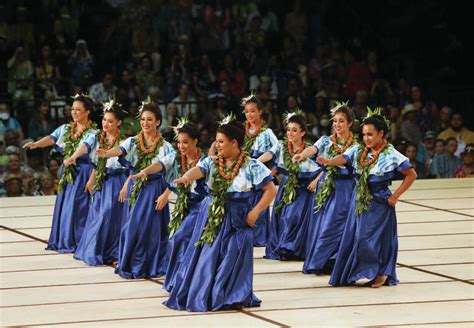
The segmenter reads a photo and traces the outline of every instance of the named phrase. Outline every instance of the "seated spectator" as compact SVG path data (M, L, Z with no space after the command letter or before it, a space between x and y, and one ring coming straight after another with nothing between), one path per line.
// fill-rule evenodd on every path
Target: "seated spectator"
M20 155L17 153L11 153L9 156L8 163L6 169L3 173L4 176L11 174L18 175L16 176L21 176L22 172L21 161Z
M419 127L416 121L416 115L417 109L411 104L407 104L402 111L402 121L400 127L400 136L404 139L413 144L419 145L422 139L422 135Z
M95 84L91 86L89 90L89 94L95 104L101 104L106 102L115 97L117 88L113 83L113 78L111 73L105 73L101 82Z
M440 123L439 130L436 132L438 133L450 127L451 117L453 112L452 108L451 108L447 106L443 106L440 111Z
M455 176L456 178L460 178L473 177L474 175L474 144L468 144L465 148L463 152L461 154L462 164L456 169Z
M23 192L22 191L22 180L20 176L13 174L8 174L4 180L4 192L0 194L4 197L17 197L24 196Z
M139 99L143 99L145 98L142 91L141 87L137 83L134 77L131 75L129 70L126 69L122 71L121 79L118 81L117 88L118 86L117 95L117 101L122 104L128 104L133 101Z
M94 60L93 56L89 52L86 42L83 40L78 40L76 43L76 47L72 55L68 60L68 64L71 75L72 83L78 86L82 89L84 89L91 84L93 75Z
M460 158L457 156L455 154L457 147L457 140L454 138L450 138L445 141L445 147L446 151L441 154L436 154L433 159L431 167L431 174L437 178L450 178L454 177L456 168L462 163Z
M48 170L51 175L53 179L53 181L54 189L57 190L60 178L59 173L60 165L57 159L53 158L51 158L48 163Z
M423 179L427 177L427 173L426 168L424 163L416 160L416 157L418 149L417 145L409 143L406 148L405 154L409 160L411 165L412 165L415 170L417 174L417 179Z
M5 136L7 130L14 130L18 135L18 141L21 142L24 138L24 134L22 128L20 124L15 118L11 116L10 111L8 105L4 102L0 102L0 138Z
M37 179L35 177L35 172L34 170L30 168L26 168L26 169L22 171L22 176L21 174L22 182L22 189L25 196L36 196L40 195L38 191Z
M8 92L13 96L14 102L30 100L33 98L33 86L34 68L32 63L29 59L27 51L23 46L17 47L13 56L8 62L7 64L9 75Z
M58 94L57 90L55 85L61 77L60 73L59 68L55 63L52 54L51 47L46 44L41 47L41 57L36 65L35 70L35 75L38 83L37 85L41 89L42 93L46 99L53 99L57 98Z
M123 121L121 125L121 130L127 138L128 137L137 135L140 131L141 129L139 120L137 120L136 116L138 112L138 104L136 101L132 101L128 109L128 115Z
M43 136L48 135L53 132L56 126L50 116L50 112L49 103L46 99L43 99L38 102L37 109L29 123L28 132L28 137L36 141L43 137Z
M197 110L196 98L190 95L189 94L189 85L183 82L180 86L179 93L177 97L172 100L176 105L177 113L178 117L182 117L187 116L189 117L198 115Z
M57 193L57 189L56 189L54 184L53 177L48 173L42 173L39 178L39 194L42 196L54 195Z
M440 139L447 140L451 138L455 138L458 142L458 147L455 153L458 156L464 149L467 144L474 143L474 132L463 126L463 119L460 113L454 113L451 118L450 127L440 133L438 137Z

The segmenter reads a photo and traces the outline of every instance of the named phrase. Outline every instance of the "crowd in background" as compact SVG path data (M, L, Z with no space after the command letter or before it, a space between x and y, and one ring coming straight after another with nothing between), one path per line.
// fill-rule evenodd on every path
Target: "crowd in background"
M178 117L186 115L199 126L201 133L200 145L205 150L211 143L220 119L232 111L244 119L239 100L253 91L264 104L267 124L282 139L284 135L283 113L299 108L305 111L311 129L306 141L313 142L321 136L331 134L330 110L338 100L349 101L359 122L366 116L367 108L380 106L391 123L389 140L410 159L420 178L443 178L473 176L474 135L466 121L466 110L441 101L422 81L427 66L436 79L449 79L454 74L451 66L428 66L406 50L412 39L390 34L391 19L374 10L368 14L385 21L384 33L365 21L365 16L356 11L354 5L344 1L279 1L259 0L233 1L163 0L44 1L17 1L0 5L0 75L0 85L0 196L54 195L62 167L62 155L52 149L23 151L22 145L31 139L36 140L51 133L56 127L71 120L70 96L80 92L88 92L98 107L113 96L129 113L122 125L124 135L132 136L140 129L135 117L141 101L148 98L160 104L163 118L160 130L167 139L172 140L171 126L175 125ZM461 46L455 36L444 30L438 38L441 54L432 54L427 62L450 62ZM97 110L92 118L99 124L101 110ZM436 6L436 1L422 1L424 6ZM417 4L407 9L416 14ZM395 3L390 3L394 10L399 9Z

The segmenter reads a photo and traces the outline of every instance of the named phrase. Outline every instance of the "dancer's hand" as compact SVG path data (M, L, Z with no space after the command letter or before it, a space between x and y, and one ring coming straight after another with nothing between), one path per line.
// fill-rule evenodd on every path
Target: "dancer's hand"
M145 171L143 170L140 171L140 172L136 174L131 176L132 179L142 179L146 177L147 175Z
M124 203L126 199L127 190L128 184L126 186L122 187L121 191L120 189L119 197L118 199L120 203Z
M329 165L330 162L329 159L327 159L322 157L318 157L316 160L317 163L320 164L321 164L325 166Z
M182 177L174 180L173 182L176 184L184 184L186 188L187 186L188 188L188 186L191 182L189 178L184 175Z
M300 154L295 154L292 159L293 162L299 162L303 160L304 159L302 155Z
M93 193L92 192L94 183L93 181L89 179L87 183L86 184L84 191L85 192Z
M36 142L30 142L26 143L23 147L25 149L34 149L38 148Z
M159 196L155 202L156 202L156 208L155 206L156 211L160 211L165 207L168 202L168 196L163 194Z
M75 165L76 163L76 159L72 157L69 158L64 160L63 162L65 166Z
M311 192L315 192L316 190L317 184L319 180L317 177L316 179L315 179L308 185L307 189Z
M95 154L100 157L106 158L107 156L107 150L103 149L100 149L96 150Z
M397 202L399 197L394 194L392 194L388 199L387 201L390 206L395 207L395 206Z
M247 217L246 222L248 226L253 227L254 227L259 215L259 213L254 209L253 209L248 213Z

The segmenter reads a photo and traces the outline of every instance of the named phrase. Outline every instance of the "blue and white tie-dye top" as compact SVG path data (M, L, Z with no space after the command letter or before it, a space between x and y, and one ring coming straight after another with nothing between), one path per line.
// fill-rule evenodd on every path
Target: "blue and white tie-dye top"
M57 128L49 135L51 139L53 139L55 143L55 149L60 152L62 153L63 150L65 146L64 137L68 128L68 124L63 124ZM80 143L86 142L93 143L96 135L96 130L89 130L87 133L83 134L81 138Z
M175 159L176 153L170 142L164 141L162 146L160 147L156 156L152 159L152 164L157 163L161 163L163 167L163 173L167 176L166 180L170 182L170 174L172 174L172 169L173 163ZM128 137L119 147L122 151L122 155L128 164L130 169L134 169L138 161L138 152L137 150L139 146L136 142L135 137Z
M249 159L247 165L241 167L237 175L234 179L231 185L227 190L227 192L247 192L255 190L259 190L270 181L274 180L273 179L271 172L264 164L257 160L253 159ZM215 164L211 157L206 157L198 162L197 166L205 176L206 183L211 191L212 189L214 172L219 169L217 164Z
M258 134L253 144L249 155L253 158L257 158L266 152L270 152L274 159L278 146L278 140L274 132L268 128Z
M313 178L317 176L322 168L311 158L307 158L299 163L299 169L298 178ZM275 162L278 168L278 172L287 175L287 168L284 162L284 156L285 146L283 141L279 141L277 149Z
M99 148L100 146L99 139L100 135L98 135L92 140L94 141L88 140L84 140L84 141L80 143L83 144L87 147L89 156L91 159L92 163L96 166L98 163L99 158L96 154L96 152ZM106 164L106 168L112 170L116 170L125 169L124 165L120 162L119 157L111 157L113 158L108 158Z
M330 149L332 146L332 141L330 136L321 136L323 137L319 138L313 146L318 151L317 156L320 157L328 159L332 158L329 154ZM348 175L351 173L347 166L339 166L340 170L340 175ZM343 148L345 146L342 144L338 144L339 147Z
M387 151L382 151L379 155L379 157L376 163L369 172L368 182L387 182L393 180L396 173L408 169L412 167L407 157L406 157L399 152L390 144L388 147ZM348 162L347 164L356 169L355 170L359 176L362 172L362 168L358 162L359 152L362 151L360 145L353 145L346 150L342 155ZM367 160L371 159L373 154L368 154Z
M206 180L207 179L203 178L192 182L190 190L190 192L199 195L206 196L210 193L207 187ZM177 178L179 178L179 170L181 166L181 163L176 160L173 162L172 173L168 175L167 174L167 179L171 180L167 181L170 186L170 187L176 194L177 190L176 185L173 181ZM206 156L202 156L200 160L200 161L207 157Z

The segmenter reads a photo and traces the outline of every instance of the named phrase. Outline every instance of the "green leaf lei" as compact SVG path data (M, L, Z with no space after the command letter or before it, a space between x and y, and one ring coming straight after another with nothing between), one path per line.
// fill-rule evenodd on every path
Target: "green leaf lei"
M243 147L244 151L245 150L247 154L251 154L251 150L254 143L259 134L266 130L268 128L266 123L264 123L260 129L259 133L256 135L252 137L248 137L246 134Z
M316 202L316 206L314 208L315 212L319 211L322 207L327 199L331 195L335 188L335 183L334 185L333 177L337 176L340 172L340 168L336 166L326 166L326 174L324 180L321 185L321 186L317 191L314 198ZM333 158L341 154L336 150L332 144L331 145L328 151L329 158ZM352 145L356 142L356 138L354 136L351 145Z
M288 178L286 184L285 182L284 190L281 201L274 207L274 210L279 213L283 205L288 205L293 203L296 197L296 190L298 183L297 177L300 169L298 161L294 163L288 151L288 141L286 137L283 141L284 162L287 169L288 174Z
M139 134L134 137L136 143L137 155L138 160L135 166L135 171L139 172L152 164L152 160L158 153L160 149L163 145L164 141L161 135L153 152L147 153L142 152L140 147ZM148 180L148 176L138 180L134 185L130 194L128 202L129 206L132 207L136 201L136 199L141 188L141 187L146 185ZM145 146L146 149L150 147Z
M72 156L75 151L79 145L83 137L87 135L90 130L94 130L96 127L95 123L92 123L84 129L81 138L72 139L71 134L73 125L73 121L67 125L66 131L64 135L64 141L65 145L63 151L63 155L66 159ZM64 167L64 173L59 182L58 189L58 194L62 192L64 188L67 183L74 184L74 165L69 165Z
M211 194L214 197L209 206L208 213L208 220L199 241L195 243L195 246L202 246L206 243L211 245L217 234L222 223L225 213L225 206L227 199L227 191L234 179L230 179L228 180L221 176L218 167L216 167L213 176L213 182ZM237 164L236 160L230 168L224 168L224 172L227 174L231 173ZM249 157L245 153L241 168L243 168L248 164ZM216 164L219 162L219 156L217 156Z
M101 189L107 174L106 172L106 168L107 158L99 157L98 162L96 166L96 178L95 183L93 187L93 190L97 191ZM102 131L103 130L98 130L96 135L97 143L99 143L100 138ZM118 147L119 143L122 138L122 136L118 136L120 137L115 141L113 147ZM109 147L107 138L104 138L104 147Z
M184 184L177 184L177 194L178 194L174 209L171 214L172 217L170 221L168 226L169 230L169 237L172 237L181 225L183 220L186 216L188 211L188 198L191 188L191 184L186 187ZM182 176L185 172L184 173L180 164L178 167L178 176ZM181 155L179 152L176 158L176 162L181 164ZM188 170L192 167L186 163L187 169Z
M361 143L359 150L357 158L357 166L361 168L362 172L357 183L356 188L356 206L355 213L358 217L363 211L367 211L373 198L369 188L368 179L369 173L371 169L375 166L379 159L379 158L370 165L365 167L362 167L359 165L360 159L365 149L365 145ZM388 155L389 143L387 144L382 152Z

